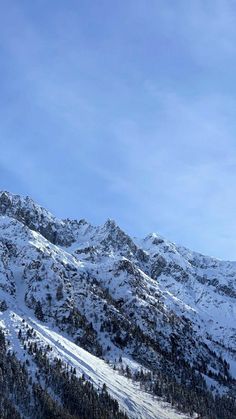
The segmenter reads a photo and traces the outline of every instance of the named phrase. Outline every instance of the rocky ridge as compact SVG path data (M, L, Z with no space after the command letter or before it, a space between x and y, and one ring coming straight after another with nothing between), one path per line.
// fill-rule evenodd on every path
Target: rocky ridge
M152 234L141 240L131 238L112 220L107 220L104 225L96 227L84 220L59 220L29 198L2 192L0 196L0 277L1 303L9 307L25 307L41 321L67 334L77 344L96 356L100 357L117 366L122 358L125 365L136 365L153 372L161 371L178 382L185 374L191 382L197 373L204 377L213 394L234 394L236 369L236 313L235 309L236 287L236 263L210 258L176 245L156 234Z

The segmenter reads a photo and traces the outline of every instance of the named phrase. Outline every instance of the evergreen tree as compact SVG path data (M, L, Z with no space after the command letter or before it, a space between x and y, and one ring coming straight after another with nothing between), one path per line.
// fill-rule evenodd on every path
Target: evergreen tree
M44 319L44 315L42 310L42 306L40 302L41 301L37 301L35 308L35 316L41 321L45 320Z
M57 287L56 296L57 300L59 301L63 299L63 285L61 284Z

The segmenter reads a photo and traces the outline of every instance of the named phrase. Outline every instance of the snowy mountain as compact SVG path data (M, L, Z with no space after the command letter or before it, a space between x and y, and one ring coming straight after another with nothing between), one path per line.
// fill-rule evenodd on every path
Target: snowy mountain
M0 325L5 335L6 357L15 352L14 362L21 363L18 368L28 374L26 381L31 399L29 406L18 393L10 398L7 384L5 399L0 401L0 406L5 411L6 403L22 417L47 417L46 412L42 413L42 393L44 409L56 403L58 409L65 409L61 417L87 417L74 401L67 402L74 385L78 387L83 376L83 386L93 384L92 391L100 397L90 409L96 418L101 418L101 410L107 418L120 417L124 414L131 418L174 418L194 416L220 419L236 417L236 262L226 262L205 256L176 245L156 234L152 234L140 240L129 237L115 222L109 219L101 226L93 226L85 220L59 220L28 197L24 198L7 192L0 192ZM55 362L61 383L67 374L69 390L64 398L64 389L50 380ZM114 407L114 400L118 401L119 407ZM94 400L94 395L87 398Z

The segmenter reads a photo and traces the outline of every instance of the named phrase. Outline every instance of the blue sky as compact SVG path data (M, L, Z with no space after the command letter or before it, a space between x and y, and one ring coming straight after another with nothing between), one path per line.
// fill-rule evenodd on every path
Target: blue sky
M213 256L236 260L236 75L236 2L231 0L121 0L117 2L106 0L95 1L77 0L17 0L2 1L0 19L0 169L1 189L30 196L60 217L85 218L95 224L101 224L109 217L115 219L129 233L140 237L155 231L179 243Z

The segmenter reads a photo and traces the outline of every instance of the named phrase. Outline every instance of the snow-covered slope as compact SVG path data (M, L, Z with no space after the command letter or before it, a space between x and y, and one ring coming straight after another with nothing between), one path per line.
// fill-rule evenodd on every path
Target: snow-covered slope
M121 408L128 413L130 418L143 419L151 419L155 418L160 419L183 419L189 417L179 413L166 403L146 392L140 390L139 386L116 371L104 361L94 356L87 351L78 346L69 339L31 316L29 312L23 313L22 309L18 307L15 311L8 311L0 316L0 323L5 329L12 348L17 354L20 359L24 360L27 354L22 345L20 345L17 336L20 329L23 334L27 332L28 327L34 328L35 334L31 342L35 342L43 347L50 345L53 349L50 354L50 358L58 357L74 368L79 376L83 374L97 387L101 389L105 382L110 394L118 401ZM26 319L23 324L22 319Z
M60 220L29 199L3 191L0 195L0 304L2 325L9 334L12 348L21 357L27 356L17 337L17 331L24 318L24 328L27 324L36 330L35 339L43 346L49 343L55 353L75 368L78 374L84 373L98 386L105 382L112 396L118 400L122 409L126 410L130 417L149 418L170 418L179 417L177 412L168 405L139 388L138 381L145 381L145 389L163 396L181 409L186 408L189 389L195 387L193 398L209 397L204 379L212 393L235 395L236 361L236 263L222 261L205 256L176 245L156 234L152 234L141 240L131 238L112 220L107 220L104 225L95 227L84 220ZM137 374L141 369L145 372L145 377ZM136 379L136 383L131 382L131 376ZM181 385L181 404L179 399Z
M218 259L205 256L174 244L155 234L154 234L141 241L142 248L146 250L151 257L150 270L151 277L156 279L161 286L168 290L177 297L189 305L193 309L186 312L184 314L192 320L200 331L201 336L204 336L209 341L213 340L222 354L229 352L234 355L236 346L236 262L223 261Z

